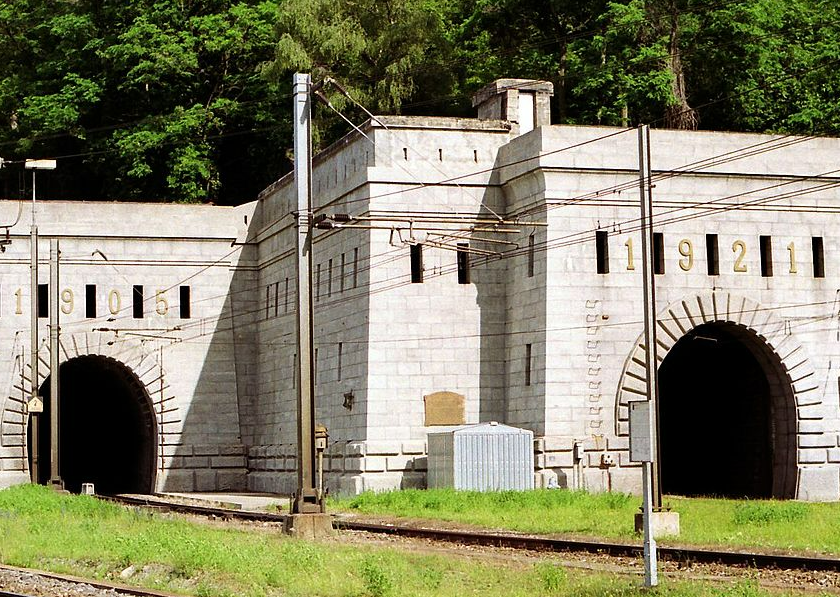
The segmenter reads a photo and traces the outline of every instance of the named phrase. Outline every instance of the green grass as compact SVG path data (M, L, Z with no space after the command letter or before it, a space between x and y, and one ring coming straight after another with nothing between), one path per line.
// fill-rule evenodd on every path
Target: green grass
M466 595L498 596L641 597L652 594L642 590L640 578L565 570L549 559L534 561L487 562L450 555L443 556L329 542L309 542L285 537L272 530L236 530L191 522L182 518L126 509L85 496L59 495L41 486L20 486L0 492L0 561L7 564L39 568L97 578L114 579L130 565L138 571L127 581L147 587L204 597L263 596L387 597L418 596L452 597ZM762 597L769 594L749 580L721 585L664 581L654 595L666 597ZM600 497L602 504L625 509L630 498ZM497 503L522 503L523 496L507 495Z
M486 527L547 534L563 533L633 540L633 519L641 504L638 497L617 493L592 494L563 490L538 490L530 492L460 492L452 490L405 490L400 492L366 493L355 497L332 500L331 507L335 510L366 514L443 520ZM748 546L840 553L840 503L808 503L789 501L746 501L704 498L666 498L666 504L680 514L681 536L673 541L707 545Z

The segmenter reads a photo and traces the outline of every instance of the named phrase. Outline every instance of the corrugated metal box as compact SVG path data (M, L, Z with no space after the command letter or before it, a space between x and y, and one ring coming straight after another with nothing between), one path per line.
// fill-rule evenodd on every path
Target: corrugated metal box
M490 491L501 490L525 490L534 488L534 469L533 432L492 422L480 424L460 426L448 431L428 434L428 461L427 484L429 488L453 488L463 490Z

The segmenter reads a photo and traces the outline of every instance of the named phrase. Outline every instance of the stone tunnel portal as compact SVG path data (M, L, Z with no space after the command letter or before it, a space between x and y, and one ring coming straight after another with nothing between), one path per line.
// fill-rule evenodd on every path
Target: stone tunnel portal
M790 381L780 360L760 337L746 328L730 323L717 322L701 325L691 330L674 345L661 364L659 372L660 396L661 479L663 492L680 495L701 495L740 498L793 498L795 490L795 431L789 427L795 421L794 402Z
M92 355L73 358L60 365L59 431L60 461L59 471L67 490L79 493L82 483L91 482L98 493L151 493L154 489L156 431L154 415L146 389L134 373L121 362L104 356ZM44 413L38 417L39 443L39 483L46 483L50 476L50 377L47 377L40 390L44 403ZM31 418L28 433L29 458L32 463L32 422Z

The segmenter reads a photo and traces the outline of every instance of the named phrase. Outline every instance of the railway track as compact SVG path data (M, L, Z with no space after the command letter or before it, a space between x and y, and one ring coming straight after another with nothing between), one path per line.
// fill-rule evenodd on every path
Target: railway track
M511 533L504 533L430 528L397 524L380 524L340 519L334 519L333 526L338 530L361 531L370 533L423 539L450 543L492 547L499 547L546 552L564 552L595 553L615 556L642 557L642 545L638 543L560 538ZM658 550L660 559L674 562L716 564L763 569L796 570L840 572L840 558L824 556L748 551L725 550L682 546L660 546ZM286 515L183 504L149 497L125 496L99 496L105 499L123 504L174 512L234 520L281 523L286 519Z
M6 583L0 590L0 597L32 597L32 595L43 595L72 597L78 595L88 596L98 594L114 597L180 597L175 594L152 589L147 589L118 583L38 570L5 565L0 565L0 583Z

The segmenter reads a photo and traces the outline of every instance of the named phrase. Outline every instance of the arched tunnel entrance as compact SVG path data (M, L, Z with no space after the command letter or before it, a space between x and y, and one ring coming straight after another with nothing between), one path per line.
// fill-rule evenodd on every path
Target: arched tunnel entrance
M70 359L60 365L59 434L59 471L67 489L72 492L80 491L82 483L93 482L98 493L151 493L154 488L156 442L155 419L145 387L128 367L116 360L103 356L89 355ZM47 377L40 390L45 412L38 417L39 443L39 483L46 483L50 477L50 377ZM32 457L32 419L29 420L28 439L30 465Z
M680 495L709 495L738 498L793 498L795 492L796 454L794 400L790 381L779 358L762 339L746 328L730 323L717 322L701 325L691 330L672 347L659 368L659 408L661 479L663 492Z

